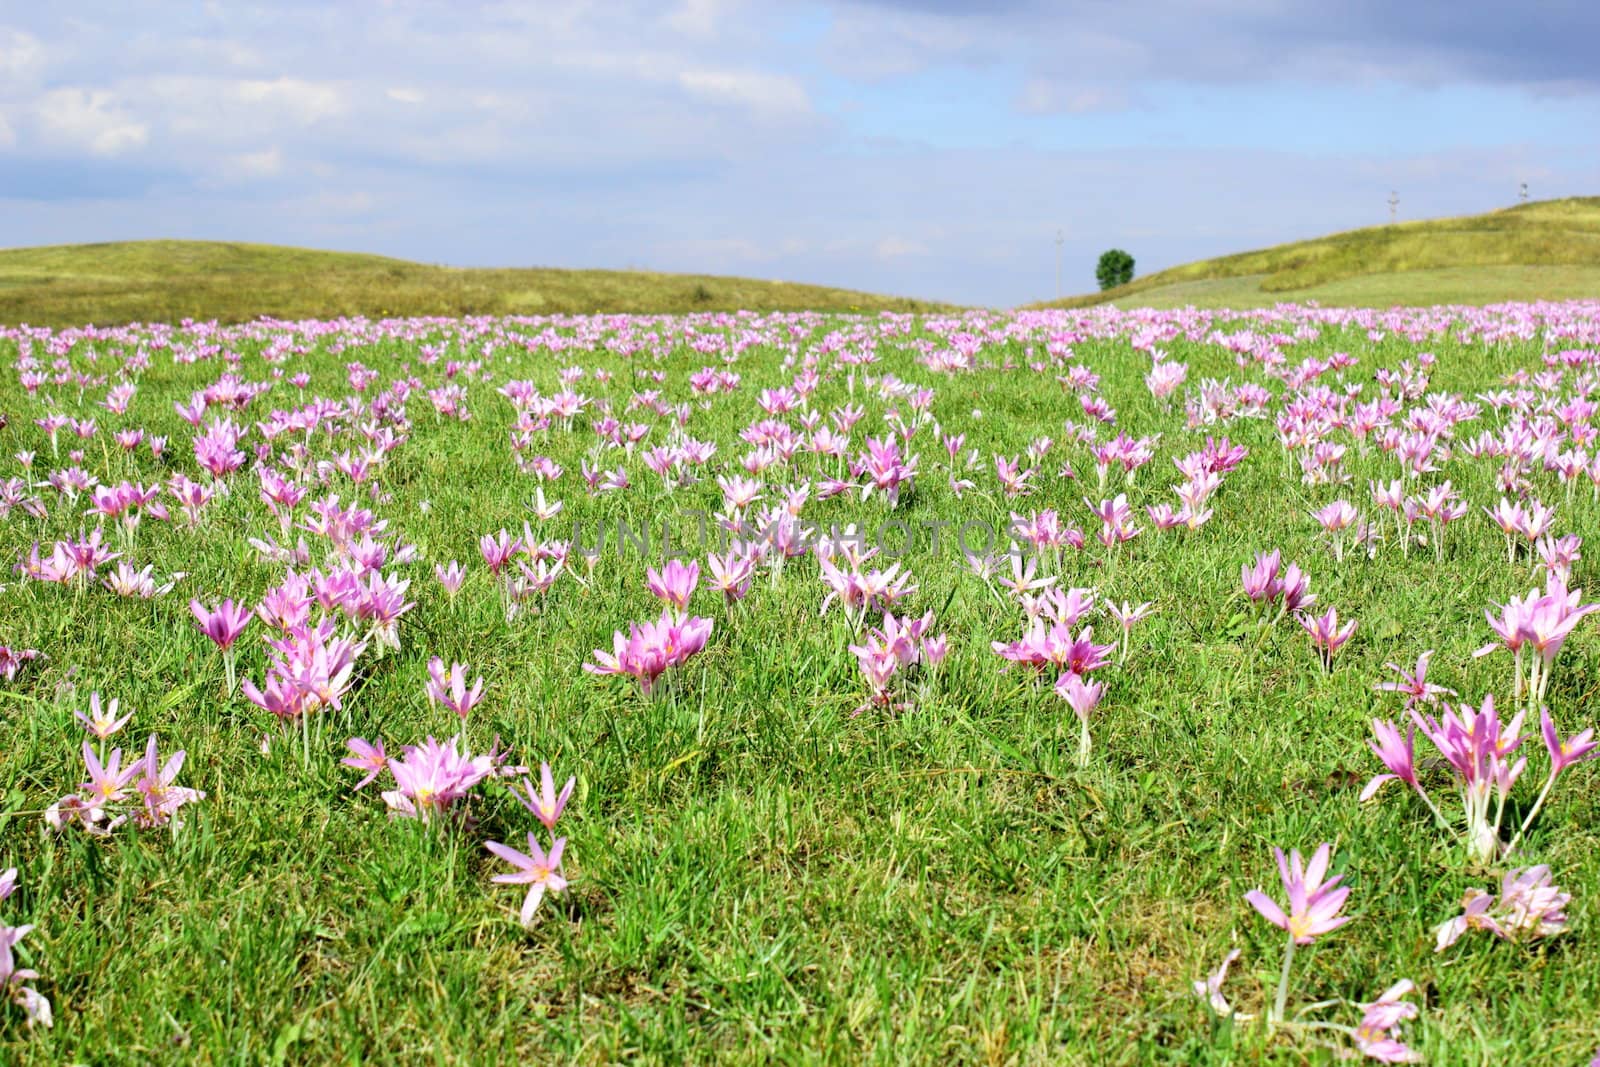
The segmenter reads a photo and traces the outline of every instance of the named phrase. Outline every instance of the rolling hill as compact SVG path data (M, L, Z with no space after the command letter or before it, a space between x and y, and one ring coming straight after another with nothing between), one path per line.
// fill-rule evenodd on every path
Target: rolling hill
M181 320L245 321L264 316L288 319L391 315L547 314L601 312L655 313L730 310L935 310L943 305L818 286L730 277L602 270L451 268L377 256L241 243L160 240L0 250L0 323L51 326Z
M1475 216L1427 220L1366 228L1183 265L1144 276L1113 290L1031 305L1035 307L1081 307L1110 302L1123 307L1246 307L1315 300L1328 305L1421 305L1443 303L1483 304L1503 301L1600 297L1600 197L1540 201Z

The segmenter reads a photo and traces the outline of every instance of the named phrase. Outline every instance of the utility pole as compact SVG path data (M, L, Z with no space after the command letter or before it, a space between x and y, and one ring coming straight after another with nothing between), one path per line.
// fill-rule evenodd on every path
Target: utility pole
M1397 220L1397 209L1399 200L1397 191L1392 190L1388 202L1390 213L1390 221L1393 225Z
M1059 228L1054 241L1056 248L1056 299L1062 299L1062 255L1064 243L1064 232Z
M1519 201L1523 203L1527 202L1529 197L1528 186L1528 182L1524 181L1520 183L1519 194Z

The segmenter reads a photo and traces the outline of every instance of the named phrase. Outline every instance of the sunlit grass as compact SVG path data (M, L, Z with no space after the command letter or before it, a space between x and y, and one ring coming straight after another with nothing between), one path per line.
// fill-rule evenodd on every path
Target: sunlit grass
M344 316L390 317L628 312L645 314L726 310L914 311L936 309L938 304L814 285L718 276L606 270L450 268L378 256L229 242L163 240L0 250L0 323L52 326L193 320L246 321L265 316L292 320Z
M1328 305L1371 306L1496 303L1513 300L1563 299L1600 296L1600 198L1576 198L1539 202L1476 216L1415 221L1367 228L1191 263L1149 274L1113 290L1036 305L1042 307L1083 307L1112 300L1122 307L1261 307L1284 301L1316 301Z
M702 590L693 608L717 620L710 646L654 699L580 669L616 628L654 613L639 557L606 555L590 588L558 582L541 613L508 624L477 550L478 534L522 525L534 483L511 465L504 380L529 377L554 392L558 366L607 367L616 381L582 386L626 405L637 365L605 348L538 356L504 345L469 389L472 421L437 420L420 392L410 400L411 434L385 472L377 512L420 548L399 654L364 659L345 711L318 717L309 764L269 718L223 690L223 665L186 610L187 598L254 600L279 577L244 542L274 524L246 471L198 532L145 521L132 557L187 576L169 598L135 602L4 578L0 641L49 654L0 690L0 866L20 865L25 887L3 914L38 923L29 945L58 1014L55 1030L28 1036L13 1011L0 1024L7 1063L591 1063L1333 1063L1330 1053L1213 1021L1188 986L1241 946L1229 996L1248 1012L1270 995L1280 940L1240 898L1276 878L1269 847L1336 842L1356 918L1296 963L1310 997L1367 1000L1402 975L1422 989L1414 1043L1438 1063L1578 1063L1600 1046L1599 809L1594 764L1576 768L1532 834L1528 850L1575 893L1570 934L1530 949L1475 937L1436 957L1430 927L1456 913L1464 888L1488 885L1412 805L1357 806L1359 784L1380 768L1366 747L1368 720L1397 706L1371 692L1385 665L1436 648L1435 677L1474 699L1507 683L1504 663L1471 655L1489 637L1481 609L1537 584L1531 568L1507 569L1500 533L1473 509L1436 563L1432 551L1332 559L1306 512L1394 472L1388 456L1350 452L1350 487L1304 487L1264 419L1214 426L1253 453L1220 489L1213 521L1190 534L1150 530L1117 551L1069 554L1062 582L1156 605L1096 714L1094 760L1076 769L1076 724L1059 699L989 651L1021 626L950 549L921 542L904 560L954 647L939 685L912 713L851 715L863 693L841 614L820 617L816 564L800 559L730 609ZM480 749L497 733L523 760L580 780L564 823L573 886L525 933L481 843L530 829L528 813L491 788L472 828L396 822L338 761L351 733L402 742L456 731L456 718L423 699L428 656L469 662L489 687L465 731ZM1054 507L1082 526L1093 485L1045 477L1036 497L1002 500L991 463L1081 415L1051 377L1022 369L1041 346L1021 339L990 343L973 375L930 375L899 340L882 343L877 368L935 388L934 416L984 453L978 491L957 500L931 465L940 447L927 430L914 443L927 466L895 518L1003 523L1010 510ZM187 783L206 791L181 835L123 833L108 841L43 833L38 811L82 780L73 712L95 689L138 710L131 732L188 749ZM108 481L195 470L174 406L221 371L217 360L180 366L158 353L126 421L106 415L83 461ZM1361 623L1328 675L1292 620L1264 633L1243 618L1239 567L1270 546L1309 569L1320 600ZM1163 433L1159 453L1130 492L1137 505L1171 499L1172 461L1205 440L1153 401L1141 380L1149 361L1120 338L1073 341L1130 434ZM572 520L659 520L719 501L711 480L668 496L635 459L626 497L588 497L576 473L593 440L584 422L537 445L568 471L547 493L568 505L545 534L569 537ZM444 368L419 365L419 342L377 339L335 353L326 338L284 368L312 373L308 396L345 397L347 362L438 385ZM757 390L792 381L781 352L760 345L736 361L743 387L692 415L691 432L721 445L714 467L732 468ZM1472 394L1543 354L1538 341L1482 347L1439 334L1434 388ZM1569 729L1594 723L1600 639L1587 623L1564 651L1550 703ZM1293 359L1343 350L1360 358L1352 382L1416 354L1419 346L1352 327L1292 346ZM53 465L38 414L8 369L0 383L4 476L23 447ZM0 561L89 521L54 494L46 523L15 511L0 527ZM1178 337L1161 345L1198 379L1241 375L1230 351ZM166 459L126 458L102 440L121 423L171 436ZM687 373L719 358L677 347L659 364L668 398L688 401ZM1600 511L1584 487L1562 511L1559 528L1600 546ZM883 521L882 501L841 498L807 505L825 522ZM1476 506L1496 498L1492 467L1456 461L1445 473ZM819 412L869 395L836 367L811 401ZM431 578L431 562L456 558L472 571L453 603ZM245 378L265 379L261 337L231 336ZM266 654L254 632L240 644L239 673L260 679ZM1044 470L1067 458L1092 483L1083 449L1058 443ZM247 415L299 402L284 383ZM883 432L883 404L872 398L860 431ZM102 340L101 374L133 346Z

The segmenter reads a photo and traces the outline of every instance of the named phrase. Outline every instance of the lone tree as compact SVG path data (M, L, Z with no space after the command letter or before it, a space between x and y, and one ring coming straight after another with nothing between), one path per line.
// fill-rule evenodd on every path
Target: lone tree
M1096 277L1102 291L1129 283L1134 276L1135 262L1133 257L1126 251L1119 249L1111 249L1104 252L1099 258L1096 270Z

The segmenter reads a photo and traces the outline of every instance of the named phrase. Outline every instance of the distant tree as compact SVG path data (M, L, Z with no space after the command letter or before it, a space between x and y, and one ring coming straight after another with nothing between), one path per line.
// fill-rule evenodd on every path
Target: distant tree
M1134 278L1135 261L1131 254L1121 249L1111 249L1104 252L1099 258L1096 270L1096 277L1102 291L1128 283Z

